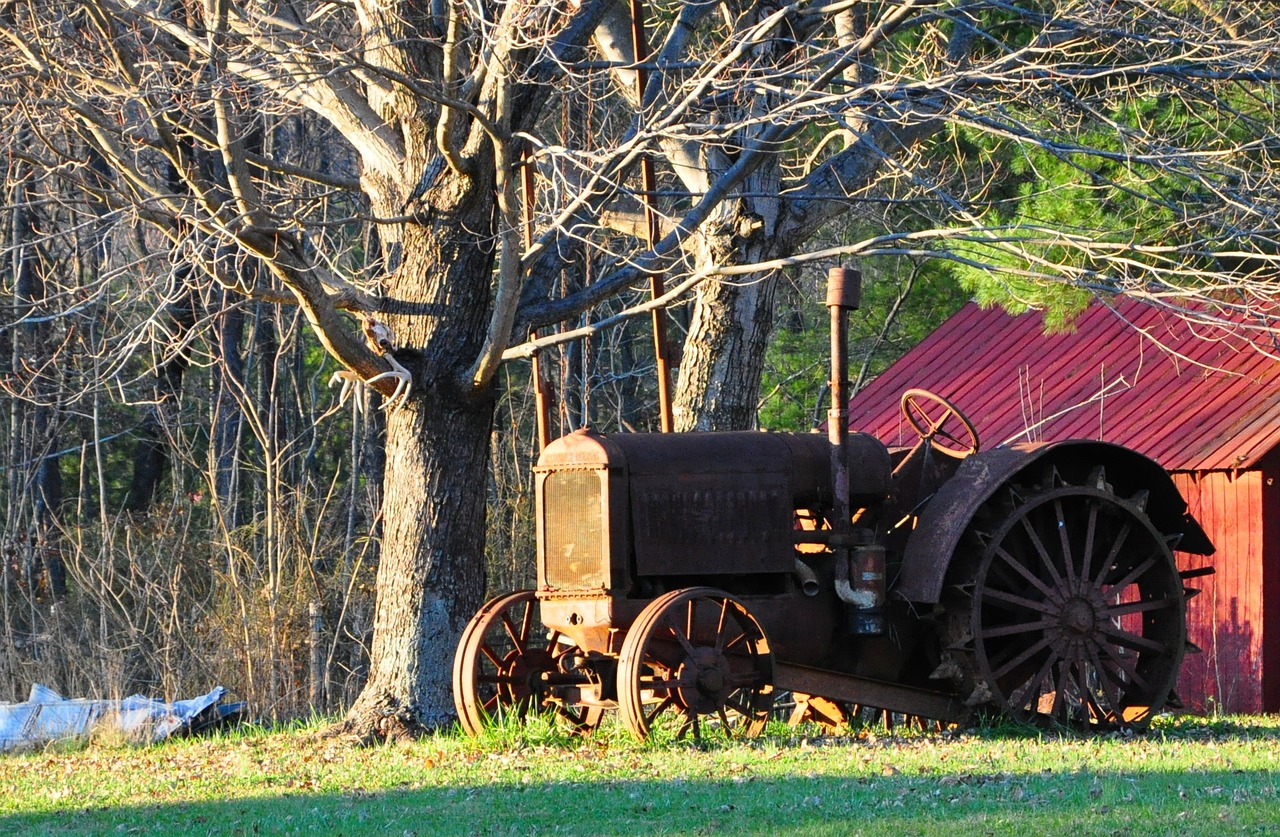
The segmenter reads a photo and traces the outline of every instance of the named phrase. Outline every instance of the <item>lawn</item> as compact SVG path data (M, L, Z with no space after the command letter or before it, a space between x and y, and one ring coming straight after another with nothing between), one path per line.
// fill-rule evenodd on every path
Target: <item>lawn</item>
M100 742L83 747L0 757L0 834L537 834L606 835L661 834L1026 834L1031 835L1276 833L1280 828L1277 769L1280 764L1280 718L1159 719L1145 735L1066 738L1006 727L891 736L870 729L843 736L803 736L782 726L749 743L637 745L611 726L584 740L567 737L541 718L524 729L501 728L481 742L444 734L413 743L360 748L318 735L319 724L275 731L258 729L143 748Z

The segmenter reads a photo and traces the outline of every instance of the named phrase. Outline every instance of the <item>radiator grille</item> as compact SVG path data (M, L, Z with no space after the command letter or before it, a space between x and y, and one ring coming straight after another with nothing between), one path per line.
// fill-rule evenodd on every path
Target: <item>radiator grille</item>
M602 479L600 473L588 471L564 471L548 474L543 486L543 526L546 569L545 578L548 585L555 588L599 588L605 585L605 576L601 492Z

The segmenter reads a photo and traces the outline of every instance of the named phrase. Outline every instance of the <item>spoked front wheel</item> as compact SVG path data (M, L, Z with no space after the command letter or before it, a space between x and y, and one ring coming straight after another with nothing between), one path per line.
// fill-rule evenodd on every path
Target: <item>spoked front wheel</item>
M619 715L626 728L641 740L662 729L680 738L691 734L694 738L755 736L764 730L773 702L773 656L763 629L742 603L728 594L713 588L690 588L669 592L646 605L626 635L619 658L618 681Z
M455 656L453 675L455 706L463 729L470 735L479 735L486 725L503 715L522 717L531 710L550 709L576 730L586 730L598 723L600 712L565 703L556 695L555 682L572 680L571 668L579 650L558 632L545 630L536 620L536 603L533 591L520 591L495 598L483 606L471 620L464 631Z

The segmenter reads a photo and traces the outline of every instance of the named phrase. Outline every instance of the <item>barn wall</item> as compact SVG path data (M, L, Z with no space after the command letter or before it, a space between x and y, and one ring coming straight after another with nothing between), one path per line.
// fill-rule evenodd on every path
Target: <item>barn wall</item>
M1188 608L1188 638L1202 649L1202 654L1188 653L1177 690L1189 710L1198 712L1249 713L1278 710L1274 696L1263 706L1264 641L1263 510L1264 478L1260 470L1237 472L1174 473L1173 478L1189 504L1189 508L1218 550L1212 557L1176 553L1179 567L1185 569L1211 563L1217 569L1215 575L1189 580L1188 586L1201 588L1201 594L1190 601ZM1271 485L1268 494L1278 489Z
M1267 454L1260 463L1263 479L1262 491L1263 551L1261 559L1263 579L1262 594L1265 620L1273 629L1264 636L1266 641L1262 643L1263 669L1263 710L1267 712L1280 712L1280 448Z

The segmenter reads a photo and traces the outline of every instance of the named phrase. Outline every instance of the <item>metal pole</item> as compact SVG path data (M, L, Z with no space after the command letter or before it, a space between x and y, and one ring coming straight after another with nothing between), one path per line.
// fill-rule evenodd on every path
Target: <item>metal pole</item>
M860 305L861 275L859 271L846 268L833 268L829 271L826 303L831 317L831 405L828 415L828 435L831 446L833 494L832 546L836 556L836 593L849 608L849 630L856 635L878 635L884 633L885 555L883 546L865 540L865 534L853 531L850 503L850 478L848 456L848 336L847 313Z
M849 487L848 461L846 452L848 436L848 344L847 311L856 309L860 302L860 271L838 267L829 270L826 303L830 313L831 369L830 391L831 405L828 414L828 435L831 447L835 516L832 525L837 534L847 534L850 526Z
M550 404L552 395L550 382L545 378L539 351L535 351L531 358L531 374L533 379L539 452L545 449L551 440L550 417ZM536 196L534 167L526 149L523 157L521 169L523 200L524 241L526 252L533 246L534 214ZM537 335L536 330L530 332L530 339L536 339Z
M665 309L655 309L652 313L653 333L657 371L660 427L663 432L671 432L673 428L671 393L671 376L669 350L667 343L666 314ZM643 64L649 57L649 45L647 40L645 6L643 0L630 0L637 105L643 110L645 92L650 74ZM652 251L660 239L660 228L658 216L652 201L657 189L652 157L645 153L641 158L641 199L646 221L646 244ZM650 273L651 295L656 299L665 293L665 282L661 272Z

